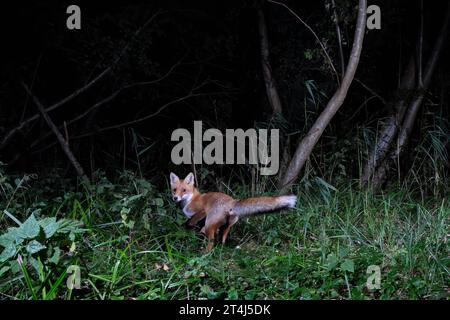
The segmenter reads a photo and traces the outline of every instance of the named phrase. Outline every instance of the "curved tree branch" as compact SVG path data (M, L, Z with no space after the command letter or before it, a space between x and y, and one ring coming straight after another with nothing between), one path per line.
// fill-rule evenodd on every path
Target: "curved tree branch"
M282 191L294 183L298 176L302 168L325 129L331 120L343 103L353 79L360 59L366 24L366 9L367 5L366 0L359 0L358 14L355 31L354 39L350 57L341 85L335 93L308 133L299 144L284 176L280 183Z

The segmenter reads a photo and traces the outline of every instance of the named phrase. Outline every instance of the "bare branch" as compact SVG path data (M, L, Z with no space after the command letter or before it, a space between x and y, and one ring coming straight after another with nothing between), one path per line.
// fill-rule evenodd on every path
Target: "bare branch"
M96 77L83 86L64 98L50 106L45 109L46 114L47 113L58 108L72 100L90 88L112 70L114 66L118 63L130 45L129 41L122 49L119 54L110 66L103 71ZM12 129L5 135L0 143L0 150L4 148L12 137L18 132L23 129L26 125L40 117L40 113L30 117L20 123L19 125ZM147 20L134 34L132 40L133 41L145 27L153 21L156 17L162 13L161 11L158 11Z
M154 112L150 114L143 117L114 125L102 128L95 131L76 136L71 139L76 139L85 137L93 134L102 132L123 127L142 122L156 116L168 107L193 97L213 95L216 94L222 94L225 92L214 92L210 93L190 93L186 95L166 103Z
M31 97L38 108L42 116L57 138L63 150L71 163L74 167L77 173L84 181L90 181L85 174L82 167L74 155L70 148L67 140L63 136L51 119L47 113L46 114L45 108L41 103L36 96L33 95L31 91L26 84L22 82L23 86L27 92Z
M101 79L108 73L111 71L111 67L106 69L95 78L88 83L82 87L76 90L71 94L54 104L48 107L44 111L47 113L53 110L58 108L66 103L70 101L91 87ZM9 141L18 131L22 130L24 126L37 119L40 117L40 113L35 115L28 118L22 122L16 127L9 131L4 137L0 143L0 149L4 148Z
M377 93L372 89L369 87L364 83L362 81L355 77L354 80L354 81L358 83L375 97L379 99L383 104L384 105L388 104L387 103L386 100Z

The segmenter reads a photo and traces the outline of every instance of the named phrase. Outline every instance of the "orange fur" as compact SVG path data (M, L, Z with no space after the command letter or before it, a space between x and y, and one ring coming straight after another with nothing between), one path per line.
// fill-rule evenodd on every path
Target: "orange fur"
M206 216L204 231L208 239L207 251L211 250L213 246L215 237L221 227L226 225L222 237L222 243L224 244L232 226L242 217L287 208L295 207L296 197L292 195L288 196L270 197L265 196L241 200L237 200L223 193L215 192L211 192L202 194L194 187L194 177L191 172L183 181L174 174L170 173L170 179L173 199L182 204L183 212L190 218L187 225L194 226L202 219Z

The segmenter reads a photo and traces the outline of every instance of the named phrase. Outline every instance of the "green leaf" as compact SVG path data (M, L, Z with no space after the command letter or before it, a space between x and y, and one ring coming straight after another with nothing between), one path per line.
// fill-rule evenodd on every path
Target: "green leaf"
M51 263L57 264L59 262L60 256L60 252L61 252L59 248L57 246L54 250L54 254L47 260Z
M20 228L22 234L27 238L31 239L35 237L39 234L40 227L39 224L33 214L31 214L29 218L24 222Z
M17 260L10 260L9 262L9 266L13 274L16 274L20 272L21 270L21 268Z
M163 207L164 203L163 199L159 198L154 199L154 202L157 207Z
M37 275L40 275L42 266L42 263L33 257L30 257L29 260L29 262L36 272Z
M9 230L4 234L0 236L0 245L4 247L6 247L10 245L11 244L21 244L23 241L23 239L20 232L20 229L16 227L12 227L7 229Z
M0 262L3 262L11 258L16 254L17 250L16 246L14 244L10 244L4 249L0 256Z
M348 249L344 247L340 247L339 250L339 256L341 259L346 257L348 255L349 251Z
M343 271L347 271L353 273L354 271L354 264L353 260L350 259L346 259L345 261L341 263L340 267Z
M0 277L5 273L10 270L10 267L9 266L5 266L1 268L0 271Z
M46 248L46 246L42 245L42 244L35 240L33 240L26 246L26 250L31 254L33 254L42 250Z
M237 300L238 298L238 293L236 289L234 288L233 288L228 291L228 299L231 300Z
M45 234L45 236L47 239L53 236L58 230L60 226L60 222L56 222L56 218L54 217L48 217L50 218L45 218L38 222L43 229Z
M334 269L337 265L338 263L338 259L336 255L334 254L329 254L327 257L326 262L326 266L328 270L330 270Z
M150 221L149 216L146 212L144 215L143 213L142 221L143 219L144 228L149 231L150 229Z
M83 224L82 222L74 220L65 219L61 219L58 221L59 225L59 229L56 231L59 233L66 233L70 232L79 233L86 231L85 229L80 228Z
M143 194L136 194L138 195L134 195L130 197L127 199L127 203L133 202L134 201L143 197Z

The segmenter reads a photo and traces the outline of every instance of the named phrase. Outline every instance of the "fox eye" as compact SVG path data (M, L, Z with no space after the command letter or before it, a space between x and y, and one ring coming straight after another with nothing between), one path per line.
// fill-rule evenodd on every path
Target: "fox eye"
M186 192L186 189L181 190L184 192Z
M176 192L176 188L175 189L174 187L173 192Z

